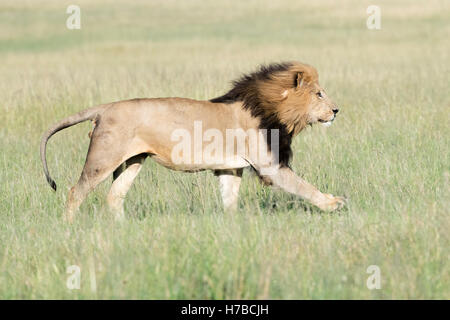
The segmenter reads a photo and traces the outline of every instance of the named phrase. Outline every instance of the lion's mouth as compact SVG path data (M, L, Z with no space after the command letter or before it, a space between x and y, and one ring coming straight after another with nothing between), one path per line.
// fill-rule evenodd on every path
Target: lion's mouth
M327 120L319 119L318 122L320 122L323 126L327 127L331 126L332 122L333 122L335 118L334 116L331 120Z

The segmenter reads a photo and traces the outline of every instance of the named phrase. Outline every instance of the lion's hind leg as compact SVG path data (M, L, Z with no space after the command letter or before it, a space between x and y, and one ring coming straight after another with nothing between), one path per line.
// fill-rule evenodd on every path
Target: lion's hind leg
M123 220L124 216L124 200L134 180L140 171L142 167L142 165L146 158L148 154L140 154L131 158L126 161L114 171L113 176L113 183L107 197L108 206L115 214L115 218L118 220Z
M72 222L76 211L89 193L100 183L108 177L128 157L123 147L117 147L127 145L127 137L120 137L116 135L98 131L98 127L94 130L83 170L77 183L69 192L66 204L65 218L68 222Z
M73 221L75 213L78 209L88 194L111 173L115 169L96 171L86 170L88 162L86 162L85 167L76 185L70 189L67 200L66 205L64 216L65 220L69 222Z

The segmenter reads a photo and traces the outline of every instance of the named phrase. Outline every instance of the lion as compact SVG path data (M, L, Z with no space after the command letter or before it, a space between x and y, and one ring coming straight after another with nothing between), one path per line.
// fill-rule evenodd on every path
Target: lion
M325 211L331 211L342 208L346 203L346 198L323 193L294 173L289 164L292 157L291 142L306 126L318 123L329 125L334 121L339 110L319 84L317 70L312 66L298 62L284 62L260 66L258 70L234 81L231 90L219 97L206 101L202 101L185 98L140 98L95 106L68 117L53 125L42 137L40 151L45 175L50 186L56 191L56 182L50 177L46 160L46 146L49 139L56 132L90 119L95 125L90 135L90 143L85 163L79 181L69 190L64 216L70 223L84 199L99 184L113 173L113 182L107 197L108 206L119 220L124 218L123 202L127 193L147 157L172 170L191 172L211 169L218 178L225 211L236 211L238 195L243 168L252 168L264 183L298 196ZM242 148L230 147L220 161L204 161L199 155L209 146L194 145L194 152L185 152L183 159L189 161L175 161L173 149L179 148L179 136L173 135L176 131L194 135L199 122L203 130L213 130L214 134L226 136L231 129L246 132L257 131L263 142L258 144L246 138ZM265 147L268 155L263 162L254 151ZM220 145L216 151L223 154ZM190 140L187 150L192 150ZM267 132L276 132L276 136Z

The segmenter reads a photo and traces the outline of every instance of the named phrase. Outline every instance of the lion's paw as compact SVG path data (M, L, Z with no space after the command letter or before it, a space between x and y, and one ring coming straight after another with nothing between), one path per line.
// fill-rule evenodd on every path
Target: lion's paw
M323 194L326 198L326 200L322 202L319 206L319 208L325 211L334 211L343 208L347 203L347 199L343 197L338 196L334 196L331 194Z

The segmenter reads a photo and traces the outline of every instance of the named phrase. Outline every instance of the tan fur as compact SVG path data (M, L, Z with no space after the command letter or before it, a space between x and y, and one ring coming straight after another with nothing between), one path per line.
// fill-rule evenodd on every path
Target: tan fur
M236 155L237 160L228 159L220 164L192 163L186 164L177 164L172 161L171 154L176 142L171 140L172 133L178 129L184 129L193 134L195 121L201 121L203 130L218 129L225 137L227 129L257 130L261 125L261 117L257 116L240 101L232 103L217 103L180 98L157 98L153 99L136 99L117 102L88 109L61 121L48 130L42 139L41 154L47 179L55 190L56 185L49 175L45 158L45 149L47 141L55 132L77 123L87 120L93 120L94 124L87 158L78 183L70 190L67 202L65 216L68 221L72 221L75 212L88 193L114 171L114 182L108 197L109 206L117 213L117 217L123 217L123 200L125 195L139 171L143 161L148 156L164 166L173 170L194 171L209 169L214 170L219 177L225 205L232 209L236 209L238 189L243 168L252 165L257 171L263 181L298 195L325 210L335 210L344 204L343 198L324 194L295 175L292 170L274 165L276 174L268 176L262 173L261 166L257 159L251 158L249 151L256 146L247 145L245 151ZM335 118L332 109L336 107L325 94L319 99L317 95L318 90L323 92L318 83L318 73L313 67L299 63L293 63L289 70L275 73L268 79L255 82L248 90L256 90L261 101L260 110L263 116L276 118L293 135L297 134L307 125L318 121L323 122L331 121Z

